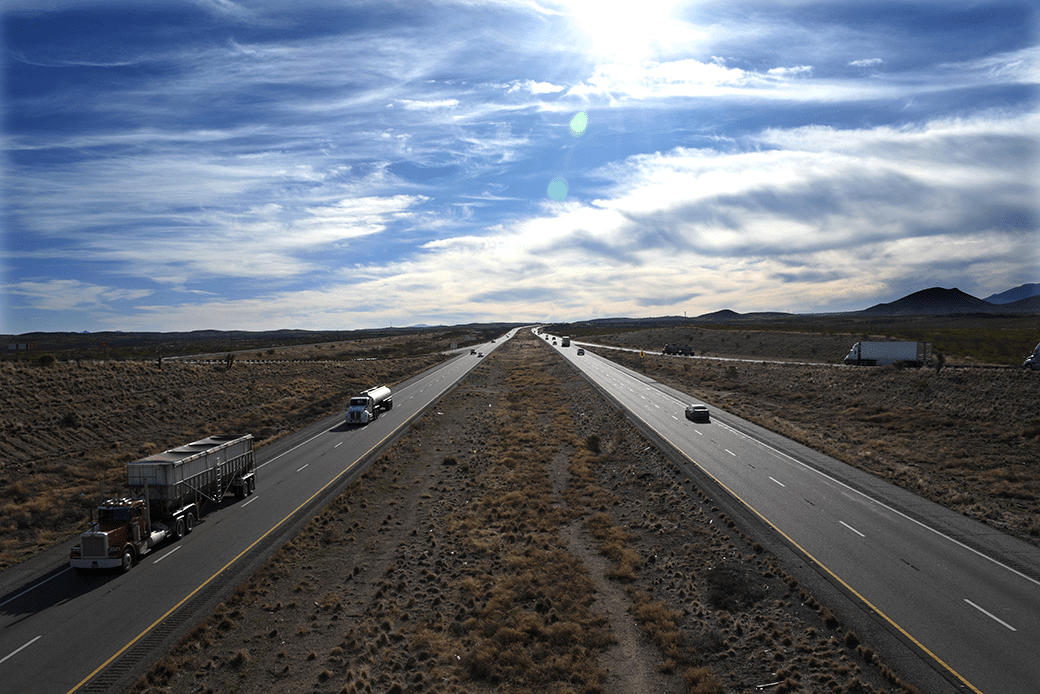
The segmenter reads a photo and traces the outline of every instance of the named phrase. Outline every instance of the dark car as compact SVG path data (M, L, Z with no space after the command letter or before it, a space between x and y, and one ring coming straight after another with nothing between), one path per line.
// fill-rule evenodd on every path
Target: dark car
M708 408L702 404L690 404L685 411L685 415L688 420L706 422L710 421L710 418Z
M585 353L584 349L583 348L579 348L577 351L577 355L580 356L584 355Z

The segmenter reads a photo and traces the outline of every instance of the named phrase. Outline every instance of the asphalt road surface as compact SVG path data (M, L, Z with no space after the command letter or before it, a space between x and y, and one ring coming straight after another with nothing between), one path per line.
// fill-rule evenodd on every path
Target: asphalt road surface
M602 390L630 412L655 439L674 448L685 462L716 482L832 583L860 604L863 610L938 671L954 691L971 691L989 694L1035 694L1040 691L1040 550L934 504L713 408L710 423L694 423L684 418L685 407L697 400L589 352L578 356L579 345L556 348Z
M71 543L0 574L0 691L20 694L107 691L125 686L143 667L147 667L182 631L204 614L288 538L326 501L360 474L377 453L401 434L405 428L482 360L466 351L393 389L393 408L365 426L346 426L342 413L257 451L257 491L242 502L229 499L202 517L193 532L178 542L161 545L126 574L78 575L68 567L67 558ZM502 341L476 347L487 356Z

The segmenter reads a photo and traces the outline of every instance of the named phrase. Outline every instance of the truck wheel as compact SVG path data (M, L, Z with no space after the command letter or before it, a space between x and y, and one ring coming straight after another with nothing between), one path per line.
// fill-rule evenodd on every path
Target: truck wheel
M248 480L247 491L246 491L247 495L252 495L255 489L255 478L251 478Z
M195 523L195 519L193 514L189 512L184 516L185 524L185 529L186 533L190 534L194 528Z
M134 565L134 552L129 548L127 548L123 551L120 569L124 573L128 572Z
M174 536L175 540L179 540L183 538L186 534L186 528L184 519L185 518L181 517L176 519L174 529Z
M240 500L245 498L246 494L245 489L246 482L244 481L240 484L236 485L234 491L236 499Z

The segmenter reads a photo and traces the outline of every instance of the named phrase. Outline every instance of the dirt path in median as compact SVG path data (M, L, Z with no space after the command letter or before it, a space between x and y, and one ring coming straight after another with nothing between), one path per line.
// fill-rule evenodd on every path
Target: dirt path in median
M749 545L668 462L560 358L523 332L489 357L348 490L143 677L134 690L170 692L621 692L745 692L763 685L776 692L898 692L893 673L755 545Z

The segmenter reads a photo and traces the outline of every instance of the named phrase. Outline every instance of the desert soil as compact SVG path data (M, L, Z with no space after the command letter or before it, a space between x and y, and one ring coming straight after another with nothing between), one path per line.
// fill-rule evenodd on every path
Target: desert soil
M940 370L881 367L842 368L813 363L824 359L839 362L857 336L761 331L700 330L655 330L604 337L602 343L645 350L642 356L632 352L603 350L607 357L744 418L895 483L940 504L1036 544L1040 544L1040 373L1014 368L958 367L956 355L946 360L955 366ZM697 356L780 361L774 362L729 361L660 355L661 346L670 342L692 345Z
M138 682L135 692L619 692L903 692L895 673L756 543L747 537L564 361L523 331L493 353L336 500Z

